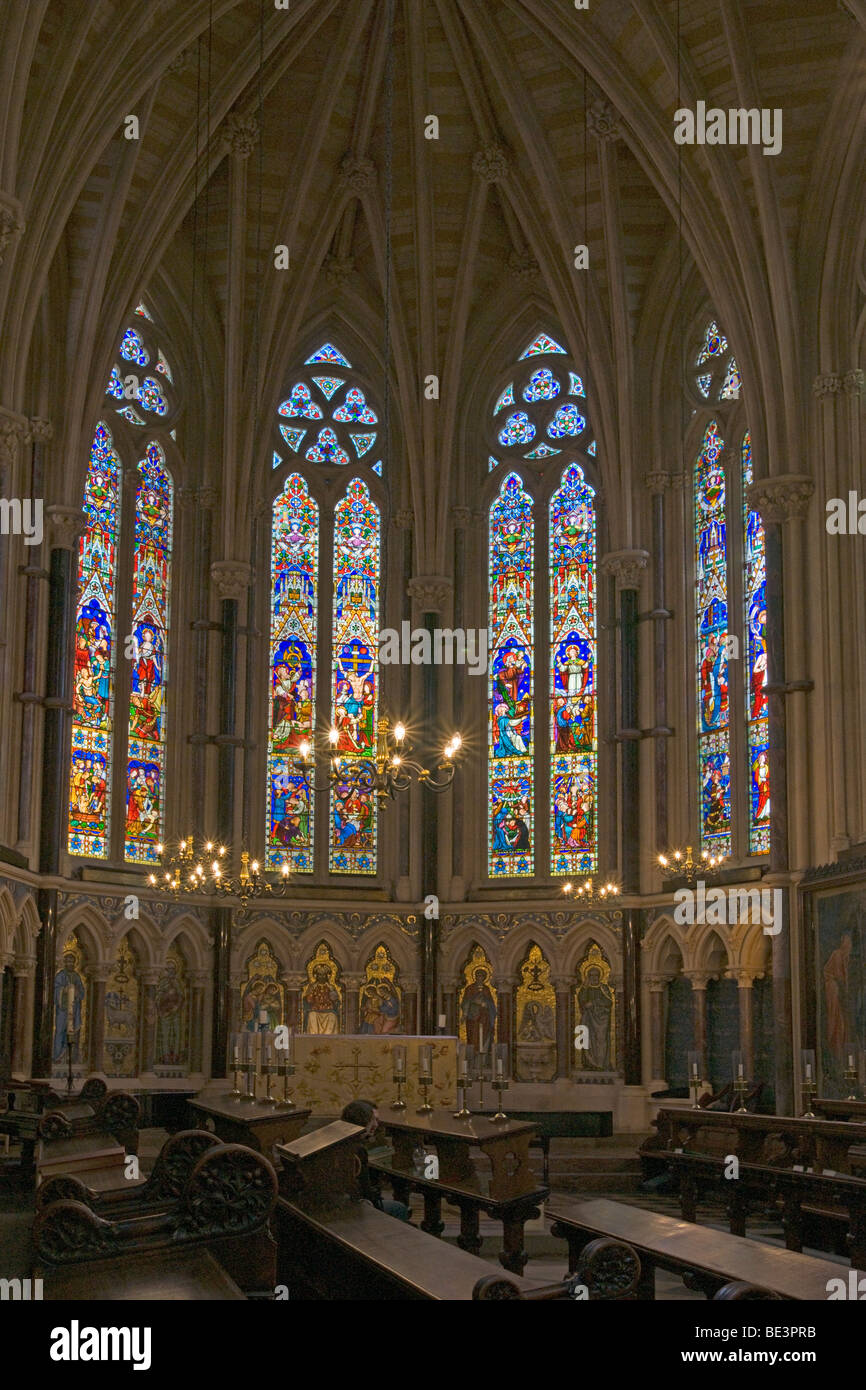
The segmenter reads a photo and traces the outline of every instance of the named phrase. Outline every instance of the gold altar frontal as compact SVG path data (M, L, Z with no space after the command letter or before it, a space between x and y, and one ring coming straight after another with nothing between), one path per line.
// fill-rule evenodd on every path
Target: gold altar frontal
M422 1104L423 1097L418 1086L418 1049L424 1042L433 1045L433 1085L429 1089L430 1104L438 1108L456 1105L456 1038L390 1035L302 1035L294 1038L296 1072L290 1083L292 1097L299 1106L309 1107L314 1115L338 1115L345 1105L354 1099L366 1099L384 1110L396 1099L396 1087L393 1081L392 1047L396 1044L407 1047L407 1075L401 1096L411 1110Z

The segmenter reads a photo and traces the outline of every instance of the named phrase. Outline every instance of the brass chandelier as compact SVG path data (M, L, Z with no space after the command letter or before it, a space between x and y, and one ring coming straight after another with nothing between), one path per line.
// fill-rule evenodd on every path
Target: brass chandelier
M276 883L266 877L258 860L251 860L247 849L241 851L239 872L236 876L228 872L226 866L230 858L228 847L207 840L197 851L194 835L179 841L177 848L171 853L163 843L156 846L161 862L161 874L151 873L148 877L148 885L177 897L182 893L214 894L223 897L238 897L244 904L249 898L284 896L291 883L291 867L287 859L282 861Z
M463 746L461 734L454 734L442 750L441 758L433 772L408 756L413 752L404 724L398 721L392 728L388 717L382 714L378 720L375 755L370 759L338 752L339 731L331 727L321 749L328 757L327 779L322 785L315 781L315 748L311 739L305 739L299 746L300 757L294 764L295 770L301 775L308 790L326 791L335 786L364 794L375 794L381 807L398 793L407 790L414 781L438 793L446 790L453 781L457 765L456 760Z

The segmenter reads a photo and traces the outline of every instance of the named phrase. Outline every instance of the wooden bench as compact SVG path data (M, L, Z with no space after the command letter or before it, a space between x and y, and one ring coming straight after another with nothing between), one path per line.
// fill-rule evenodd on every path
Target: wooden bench
M777 1249L756 1241L694 1225L607 1199L579 1200L557 1197L551 1204L552 1233L568 1242L570 1271L576 1270L581 1251L589 1242L602 1236L627 1243L639 1256L643 1272L638 1297L651 1300L655 1294L655 1268L661 1268L682 1276L686 1285L712 1297L733 1281L773 1293L786 1300L827 1300L829 1279L839 1279L840 1265L790 1250Z
M82 1173L63 1173L49 1177L36 1190L36 1207L38 1211L58 1200L71 1200L80 1202L103 1215L131 1214L135 1211L160 1209L180 1199L187 1180L200 1157L221 1142L213 1133L201 1130L180 1131L166 1140L148 1178L125 1179L123 1169L99 1169Z
M716 1154L736 1153L742 1161L791 1168L795 1165L850 1174L852 1161L851 1149L866 1143L866 1125L848 1121L799 1118L783 1116L729 1113L684 1108L660 1110L654 1121L658 1136L642 1145L640 1153L659 1161L667 1151L684 1150Z
M855 1267L866 1265L866 1182L856 1177L774 1168L758 1164L740 1163L736 1180L725 1176L728 1166L726 1159L708 1155L671 1153L666 1162L679 1181L681 1214L684 1220L695 1222L701 1193L708 1188L725 1200L731 1234L745 1235L747 1219L751 1206L778 1208L787 1248L798 1252L807 1243L845 1255ZM830 1226L830 1239L820 1228Z
M271 1298L274 1294L276 1249L267 1228L277 1194L277 1180L273 1167L264 1155L239 1145L216 1144L198 1159L177 1201L160 1210L107 1219L79 1201L52 1202L37 1213L32 1234L34 1273L47 1281L65 1267L118 1259L133 1260L187 1246L206 1245L240 1287Z
M370 1159L370 1170L382 1177L391 1185L395 1199L407 1203L411 1190L423 1195L425 1213L421 1229L438 1237L445 1228L440 1216L443 1199L460 1210L460 1233L457 1241L460 1248L474 1254L481 1251L480 1218L483 1212L503 1226L503 1245L498 1257L505 1270L521 1275L528 1258L524 1248L524 1227L526 1221L540 1216L540 1205L549 1195L549 1188L539 1188L516 1197L497 1199L484 1194L477 1187L429 1179L396 1167L386 1161Z
M207 1248L198 1247L193 1249L163 1250L130 1258L129 1254L61 1269L49 1274L44 1293L45 1301L151 1301L160 1300L183 1301L245 1301L246 1295Z

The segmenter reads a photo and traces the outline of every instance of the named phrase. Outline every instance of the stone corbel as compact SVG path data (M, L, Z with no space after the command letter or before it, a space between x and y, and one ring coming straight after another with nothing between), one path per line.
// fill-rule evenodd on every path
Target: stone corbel
M646 569L649 561L649 553L637 548L611 552L602 558L601 566L603 574L615 576L617 592L623 589L639 589L641 573Z
M0 265L2 265L7 252L24 232L26 226L21 203L13 195L0 191Z
M407 585L407 593L418 605L422 613L443 613L453 594L453 583L449 577L434 575L432 576L418 576L410 578Z
M230 560L220 560L211 564L211 579L218 596L222 600L230 599L235 600L242 599L252 580L253 573L250 565L246 562Z

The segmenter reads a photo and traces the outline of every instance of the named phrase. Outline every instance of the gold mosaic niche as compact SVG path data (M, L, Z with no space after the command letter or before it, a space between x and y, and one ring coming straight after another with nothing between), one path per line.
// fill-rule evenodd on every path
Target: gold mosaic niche
M247 979L240 985L241 1001L241 1026L244 1031L259 1031L258 1013L262 1007L268 1010L268 1027L270 1031L286 1022L285 988L279 977L279 964L269 944L264 938L257 943L253 953L247 960L245 966Z
M492 1039L487 1040L492 1043L499 1036L499 1010L498 993L492 982L493 968L482 947L476 944L472 949L463 968L463 984L458 993L458 1037L462 1042L474 1041L467 1037L467 1021L464 1016L463 1005L467 990L476 984L476 972L481 971L483 978L479 983L487 986L493 999L496 1010L496 1016Z
M77 1043L78 1062L73 1063L73 1068L80 1070L87 1055L88 1037L88 1027L89 981L84 969L84 961L83 952L76 934L73 930L68 936L60 956L59 970L65 969L65 957L71 954L74 958L74 971L79 975L84 986L84 992L80 1007L81 1027L76 1039ZM67 1063L65 1053L60 1062L53 1063L52 1075L66 1074ZM52 1049L57 1024L55 1020L52 1036Z
M321 941L314 954L306 964L307 983L302 993L299 1026L299 1031L307 1032L304 1014L304 1001L309 990L318 982L317 977L321 975L324 969L327 973L327 983L337 994L339 1001L336 1033L342 1033L344 1026L344 991L339 981L340 968L326 941Z
M550 978L551 968L537 944L532 944L520 968L521 982L516 991L514 1049L515 1079L528 1082L553 1081L556 1071L556 994Z
M138 1068L137 1050L138 1038L139 1000L138 961L125 937L118 945L111 973L106 983L105 1000L105 1021L103 1051L103 1068L107 1076L128 1077L136 1075Z
M365 979L360 989L358 1013L360 1030L362 1023L377 1012L377 1000L381 998L382 987L389 987L399 1004L400 1010L396 1020L396 1026L389 1030L390 1034L404 1032L403 1009L403 991L397 981L397 967L384 943L379 943L365 965ZM385 1031L377 1029L371 1024L374 1032Z
M574 1050L575 1066L577 1070L612 1072L616 1070L616 1002L615 993L610 983L611 966L598 944L592 941L578 968L578 979L574 997L576 1026L584 1023L590 1030L590 1048ZM603 1019L606 1014L608 1018L608 1040L606 1062L602 1065L600 1040L603 1033Z

